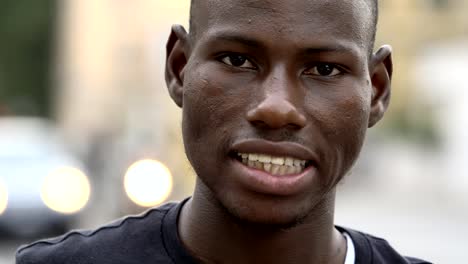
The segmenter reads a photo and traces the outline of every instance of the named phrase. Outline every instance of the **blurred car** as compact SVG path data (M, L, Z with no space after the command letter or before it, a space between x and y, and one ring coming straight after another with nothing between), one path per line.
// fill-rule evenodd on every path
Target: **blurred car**
M33 237L61 232L67 229L82 208L86 206L90 195L90 187L89 180L84 172L83 165L67 151L60 139L52 122L42 118L18 117L5 117L0 119L0 232L4 235L20 237Z

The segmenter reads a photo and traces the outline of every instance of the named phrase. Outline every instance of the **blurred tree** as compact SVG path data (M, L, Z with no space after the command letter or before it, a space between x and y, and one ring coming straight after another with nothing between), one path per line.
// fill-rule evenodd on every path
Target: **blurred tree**
M54 0L0 0L0 106L1 112L11 114L48 116L50 112L51 78L50 74L53 37L56 8Z

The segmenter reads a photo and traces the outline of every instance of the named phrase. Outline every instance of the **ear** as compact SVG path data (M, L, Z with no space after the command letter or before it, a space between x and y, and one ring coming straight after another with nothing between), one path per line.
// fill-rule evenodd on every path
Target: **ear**
M391 87L391 80L393 72L392 54L392 50L391 46L385 45L380 48L377 52L373 54L370 63L370 72L372 87L372 96L371 109L368 126L369 128L375 125L383 116L388 107L390 101Z
M167 44L166 49L166 56L165 77L166 83L170 96L179 107L182 107L183 103L183 91L184 71L188 60L187 51L188 39L188 35L185 29L180 25L173 25L170 34Z

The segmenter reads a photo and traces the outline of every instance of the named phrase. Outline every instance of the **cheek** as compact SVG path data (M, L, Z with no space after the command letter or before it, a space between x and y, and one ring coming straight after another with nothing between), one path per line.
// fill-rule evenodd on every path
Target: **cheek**
M197 64L189 69L190 75L186 76L184 88L184 118L189 122L194 124L194 132L198 138L204 136L200 131L218 129L227 130L244 125L246 108L252 95L248 88L248 78L233 78L231 74L227 74L220 66L215 63L206 63L204 64Z
M326 95L320 95L316 96L311 100L309 112L312 112L312 118L316 120L321 127L322 131L327 138L329 137L340 142L340 139L346 140L352 134L361 134L367 130L367 126L370 110L370 102L368 93L365 91L359 92L359 88L348 88L354 90L357 92L335 93L330 93Z
M186 151L189 156L198 156L201 154L212 157L215 155L222 156L227 149L229 141L228 132L233 131L236 126L238 127L241 122L242 113L241 108L242 103L241 96L235 93L231 83L218 72L207 66L203 67L199 65L192 69L188 70L191 74L186 76L184 87L183 118L183 134ZM188 158L192 161L191 157Z
M218 118L217 119L218 112L222 104L222 100L223 88L212 83L209 75L205 73L205 71L198 69L201 67L196 67L186 71L192 73L186 76L184 85L183 106L183 116L184 132L192 134L195 141L200 138L206 133L207 125L216 126Z
M323 154L323 159L326 163L327 173L325 174L330 175L329 180L334 182L342 178L355 162L359 154L367 131L370 106L369 96L365 90L361 92L337 94L329 97L316 99L316 104L311 111L318 114L314 115L315 120L317 125L325 142L325 146L322 146Z
M358 94L347 98L341 101L336 105L337 111L335 126L334 130L338 137L347 140L353 140L350 136L358 137L363 136L367 130L370 110L370 105L364 97ZM352 134L348 136L348 134Z
M356 96L345 101L336 107L339 107L343 113L342 115L338 117L335 130L336 141L338 142L337 147L342 149L344 166L348 169L356 160L360 152L366 133L368 126L368 122L370 110L370 107L362 97Z

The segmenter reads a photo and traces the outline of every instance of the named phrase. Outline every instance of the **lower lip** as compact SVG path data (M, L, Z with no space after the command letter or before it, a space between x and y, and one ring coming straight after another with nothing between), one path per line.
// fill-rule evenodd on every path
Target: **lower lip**
M291 196L299 193L307 188L316 174L316 168L312 166L307 167L304 171L298 174L284 175L273 175L261 170L249 167L241 162L234 159L233 161L236 173L239 177L242 184L253 191L265 194L283 196Z

